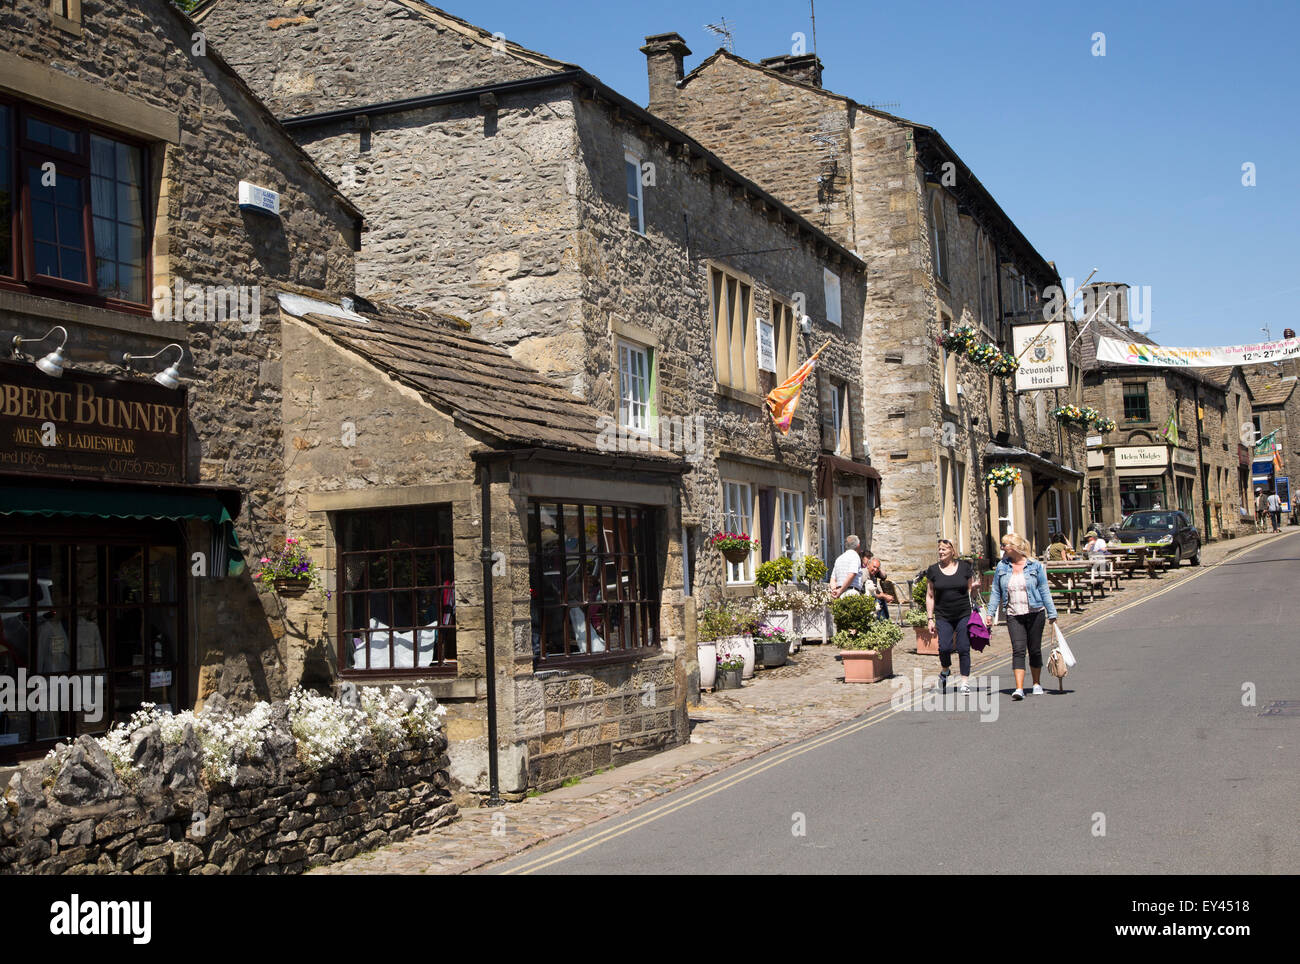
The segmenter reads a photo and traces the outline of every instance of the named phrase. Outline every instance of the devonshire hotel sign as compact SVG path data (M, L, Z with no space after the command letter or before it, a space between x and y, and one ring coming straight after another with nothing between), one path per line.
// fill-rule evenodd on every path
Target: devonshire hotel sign
M185 478L186 400L184 391L174 391L146 382L69 372L56 381L28 365L0 363L0 471L50 476L181 483Z

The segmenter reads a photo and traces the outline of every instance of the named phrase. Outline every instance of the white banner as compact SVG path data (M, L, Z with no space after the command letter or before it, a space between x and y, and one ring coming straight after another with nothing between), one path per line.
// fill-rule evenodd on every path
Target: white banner
M1204 367L1237 366L1300 357L1300 338L1296 338L1252 344L1202 348L1178 348L1127 342L1102 336L1098 341L1097 354L1098 361L1121 364L1166 367Z
M1056 322L1046 325L1021 325L1013 328L1013 352L1021 363L1015 374L1015 389L1018 393L1053 388L1069 388L1066 327L1064 322Z

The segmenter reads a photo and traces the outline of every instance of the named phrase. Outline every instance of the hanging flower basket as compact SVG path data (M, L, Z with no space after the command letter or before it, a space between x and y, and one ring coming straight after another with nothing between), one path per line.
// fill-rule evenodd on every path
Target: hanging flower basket
M972 327L963 325L944 333L936 340L945 350L958 355L965 354L975 348L978 344L975 331Z
M989 469L984 478L985 484L995 486L998 490L1019 485L1021 481L1021 473L1019 468L1005 464L1001 466Z
M316 588L324 591L327 599L331 596L321 582L319 571L311 559L308 547L295 537L287 537L281 547L260 558L261 569L253 574L253 578L283 597L294 598L301 596L309 589Z
M998 351L987 366L990 372L994 375L1001 378L1010 378L1020 367L1020 361L1013 355Z
M708 540L709 547L721 552L728 562L735 564L744 563L752 551L758 548L758 540L750 538L747 534L725 533L717 533Z
M1100 417L1094 420L1094 426L1099 433L1104 434L1114 431L1117 427L1117 423L1113 419L1106 417Z
M999 354L997 348L991 344L983 343L985 344L978 344L969 349L967 354L969 359L974 363L985 367L989 367Z

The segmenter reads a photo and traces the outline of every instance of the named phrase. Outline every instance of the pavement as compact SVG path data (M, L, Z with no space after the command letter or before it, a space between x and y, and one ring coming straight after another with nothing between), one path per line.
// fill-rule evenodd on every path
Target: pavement
M578 784L496 808L465 809L458 822L311 873L354 874L568 871L607 872L680 872L714 846L709 840L688 855L662 833L690 834L710 824L705 811L722 800L744 807L768 800L766 815L783 814L774 841L791 839L791 821L815 812L825 817L822 800L843 801L849 809L865 796L862 759L872 754L870 795L922 793L908 785L928 751L943 750L930 766L944 777L921 794L939 838L958 847L970 800L966 785L1001 771L997 761L1015 757L1020 740L1031 739L1041 748L1034 759L1057 760L1054 778L1082 791L1095 783L1077 733L1095 731L1099 679L1114 681L1104 696L1106 731L1115 740L1149 741L1165 732L1165 719L1154 729L1133 714L1151 705L1152 684L1180 665L1179 644L1187 634L1186 602L1170 603L1164 597L1201 598L1193 587L1255 572L1257 565L1231 566L1247 550L1251 559L1280 551L1283 561L1300 554L1295 526L1280 535L1262 533L1204 546L1202 566L1121 581L1121 589L1087 605L1082 614L1061 613L1060 629L1087 652L1088 701L1076 700L1055 721L1066 728L1056 751L1042 732L1027 733L1012 725L979 731L982 763L967 761L959 750L971 732L959 729L980 717L978 712L898 713L888 707L900 683L846 684L833 646L805 646L784 668L761 670L740 690L702 695L700 704L690 706L691 738L686 745L586 778ZM752 833L697 865L701 872L793 871L789 853L752 849ZM972 674L1000 677L999 715L1030 706L1011 703L1010 645L1004 628L998 627L986 652L974 658ZM909 635L894 650L894 676L912 680L915 668L930 678L938 671L938 657L917 655ZM843 865L835 853L860 853L862 847L851 831L801 869L818 872L863 870L863 865ZM889 870L920 872L976 868L921 847L907 860L895 860ZM866 820L888 814L896 836L915 826L919 808L878 801L881 811ZM1091 653L1099 646L1121 647L1126 657L1144 653L1153 665L1121 670L1124 660L1096 660ZM1125 644L1135 620L1152 620L1151 642ZM1017 797L991 785L986 798L1014 813ZM1223 605L1211 604L1191 622L1204 627L1225 616ZM1208 750L1212 720L1192 726L1199 752ZM1254 847L1255 871L1274 857L1276 842ZM691 810L690 821L653 815L675 807ZM1044 672L1045 702L1058 700L1055 679ZM1082 665L1065 678L1068 696L1086 670ZM1252 596L1248 585L1228 593L1234 605ZM940 721L953 728L950 740L929 733ZM1300 597L1296 597L1289 625L1300 619ZM1132 611L1122 622L1106 623L1109 616ZM1219 646L1217 660L1230 659L1231 649ZM748 784L743 793L726 789L740 781ZM1009 787L1023 789L1023 777L1012 777ZM1128 678L1142 681L1140 690L1122 684ZM1091 855L1068 850L1078 862Z

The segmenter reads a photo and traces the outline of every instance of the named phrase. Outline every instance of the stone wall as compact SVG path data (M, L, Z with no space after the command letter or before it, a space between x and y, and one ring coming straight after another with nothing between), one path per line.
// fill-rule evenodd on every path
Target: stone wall
M228 782L200 777L201 746L189 724L180 743L165 745L157 725L137 731L131 745L139 782L128 788L98 741L85 735L70 747L58 769L43 761L28 766L12 776L0 808L0 873L77 874L291 874L338 861L457 819L457 810L448 790L446 738L436 733L425 743L382 753L374 744L334 765L312 770L300 763L283 702L272 706L273 723L262 745L251 755L238 757L234 778Z
M535 77L563 66L517 47L500 26L477 28L414 0L220 0L197 16L203 29L278 116L293 116L397 100L445 90L467 88L502 80ZM439 55L429 56L435 46Z
M68 357L74 367L121 374L107 359L112 350L149 354L174 341L186 348L191 427L189 481L237 487L245 500L236 528L244 548L256 553L284 531L283 444L280 433L281 349L278 317L271 304L272 286L282 284L342 293L353 289L354 218L332 186L215 56L192 56L192 31L166 0L85 4L80 39L50 27L47 2L18 0L6 14L0 49L58 78L72 78L105 95L122 97L100 118L90 96L62 97L55 85L37 84L14 94L130 131L135 117L157 109L174 118L177 142L164 144L142 130L132 132L150 141L154 284L169 285L178 277L199 285L243 285L259 290L262 315L257 330L244 331L245 320L163 321L41 297L0 293L0 326L38 337L54 322L68 326ZM190 642L192 699L217 691L245 702L287 693L286 655L278 650L279 616L245 576L218 581L195 580ZM282 215L278 220L239 211L236 186L243 178L281 193Z

